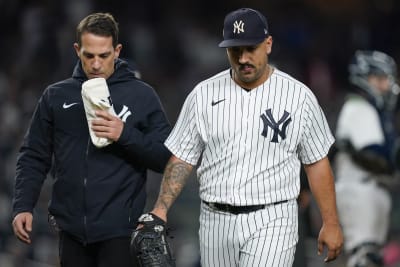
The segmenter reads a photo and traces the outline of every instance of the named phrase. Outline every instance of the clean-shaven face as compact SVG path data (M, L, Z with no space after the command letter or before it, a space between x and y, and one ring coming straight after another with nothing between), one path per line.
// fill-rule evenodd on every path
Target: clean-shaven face
M113 47L113 40L111 36L108 37L96 35L92 33L86 32L81 35L81 47L77 43L73 44L77 54L81 61L83 70L89 80L90 79L100 77L107 79L113 74L114 70L114 63L118 56L123 45L119 44L115 47Z

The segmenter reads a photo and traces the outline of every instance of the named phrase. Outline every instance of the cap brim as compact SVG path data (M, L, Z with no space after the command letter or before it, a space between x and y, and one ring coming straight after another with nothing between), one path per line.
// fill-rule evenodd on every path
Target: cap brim
M232 47L245 46L253 46L262 43L265 39L266 38L262 38L260 39L241 40L239 39L231 39L222 41L218 46L222 48Z

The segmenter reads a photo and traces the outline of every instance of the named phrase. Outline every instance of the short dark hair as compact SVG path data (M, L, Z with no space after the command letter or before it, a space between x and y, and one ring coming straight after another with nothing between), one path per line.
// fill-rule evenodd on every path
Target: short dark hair
M81 38L82 34L86 32L101 36L109 37L111 36L113 40L113 46L116 47L118 43L118 39L119 31L118 24L114 18L110 13L93 13L84 18L78 25L76 31L76 39L79 46L81 46Z

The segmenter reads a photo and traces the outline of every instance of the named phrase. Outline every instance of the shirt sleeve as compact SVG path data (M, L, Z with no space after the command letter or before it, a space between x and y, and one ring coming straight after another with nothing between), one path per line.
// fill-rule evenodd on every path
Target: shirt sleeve
M350 99L345 104L339 116L336 135L338 139L348 140L356 150L360 150L365 147L372 145L383 145L385 141L384 135L377 112L368 102L355 99Z
M334 138L329 127L326 117L315 96L311 92L306 95L304 106L304 132L301 138L299 148L299 157L302 163L307 164L311 164L318 161L327 156L331 146L334 142Z
M29 127L17 156L16 169L13 202L13 217L18 213L27 211L31 213L39 197L42 185L51 167L53 146L53 119L50 111L49 90L47 89L39 100L35 110Z
M198 104L196 100L196 91L192 91L188 96L185 101L176 123L171 133L165 142L166 147L177 157L182 160L192 165L196 165L199 159L204 148L204 143L201 137L198 126L198 118L199 108Z
M134 161L143 166L156 172L162 173L171 155L170 151L165 147L164 143L171 130L171 126L168 120L165 112L158 95L153 88L146 85L145 89L140 96L141 101L140 105L141 115L136 127L132 120L127 120L124 126L120 137L117 142L124 147L128 154Z

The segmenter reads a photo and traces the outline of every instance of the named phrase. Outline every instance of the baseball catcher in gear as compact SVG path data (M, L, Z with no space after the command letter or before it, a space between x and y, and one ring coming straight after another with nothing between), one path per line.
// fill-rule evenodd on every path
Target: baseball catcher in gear
M132 256L137 258L140 267L175 267L175 260L172 256L171 250L167 241L167 235L166 222L157 216L151 213L148 213L143 215L139 218L138 223L143 226L134 231L131 237L130 248Z

